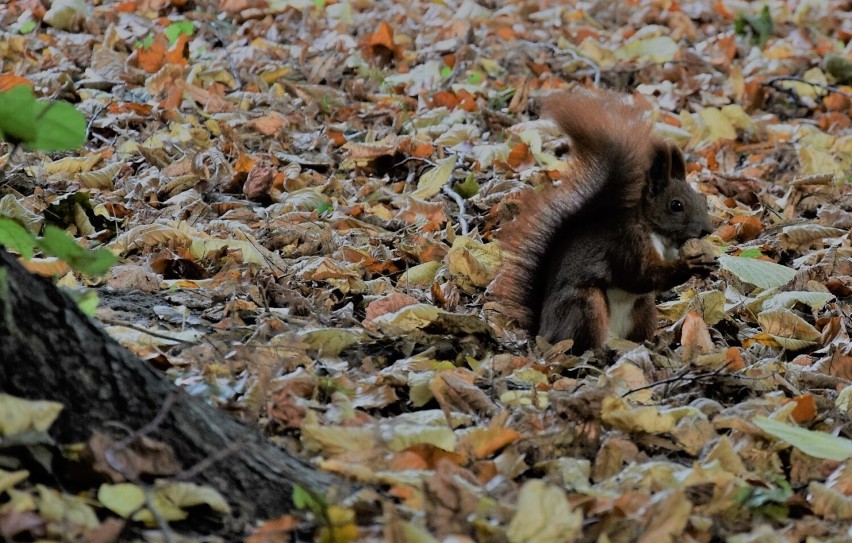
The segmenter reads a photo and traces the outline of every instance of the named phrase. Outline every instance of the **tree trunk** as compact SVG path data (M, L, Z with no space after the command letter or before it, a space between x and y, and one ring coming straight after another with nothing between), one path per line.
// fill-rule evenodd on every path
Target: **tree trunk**
M184 469L188 469L230 447L238 447L232 454L201 471L194 481L217 488L232 504L235 515L249 519L274 517L290 510L293 483L322 494L334 486L344 494L351 492L350 485L273 445L258 431L241 423L197 398L191 397L109 337L98 324L81 313L74 302L47 280L29 273L10 255L0 248L0 391L24 398L52 400L64 404L65 408L50 432L60 443L87 440L93 430L103 429L107 421L119 421L133 429L141 428L153 420L171 394L177 398L151 437L171 445Z

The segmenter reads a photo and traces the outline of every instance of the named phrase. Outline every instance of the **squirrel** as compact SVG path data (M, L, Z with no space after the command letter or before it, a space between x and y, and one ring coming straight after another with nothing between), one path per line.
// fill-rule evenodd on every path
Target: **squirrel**
M526 197L513 224L498 235L506 259L491 288L504 312L515 319L522 327L552 343L572 338L574 353L601 346L610 335L640 342L652 338L657 325L655 293L675 287L695 275L707 276L716 266L706 254L684 255L678 251L687 239L702 237L712 232L706 201L686 183L686 164L678 146L653 134L652 127L640 108L627 103L625 96L611 91L559 91L542 99L542 117L550 117L570 139L570 162L562 186L552 186Z

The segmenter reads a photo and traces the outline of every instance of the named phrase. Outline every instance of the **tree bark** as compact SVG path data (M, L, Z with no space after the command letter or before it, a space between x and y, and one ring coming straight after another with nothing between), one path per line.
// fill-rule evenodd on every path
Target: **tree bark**
M235 452L201 471L194 481L217 488L231 503L236 516L249 519L274 517L290 510L293 483L322 494L334 487L344 495L353 490L348 483L316 468L272 444L257 430L240 423L221 411L186 393L109 337L96 322L82 314L72 300L48 281L27 272L11 255L0 249L0 390L19 397L57 401L66 406L50 433L60 442L88 440L93 430L103 429L107 421L118 421L136 430L149 423L161 412L164 402L174 394L177 399L151 437L171 445L184 469L188 469L230 447L236 447Z

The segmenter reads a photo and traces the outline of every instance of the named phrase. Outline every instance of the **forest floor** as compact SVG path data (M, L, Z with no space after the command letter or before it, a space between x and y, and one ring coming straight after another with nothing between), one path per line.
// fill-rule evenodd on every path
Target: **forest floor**
M852 6L849 1L502 1L140 0L91 2L9 0L0 9L0 91L25 82L40 96L70 101L89 120L86 146L78 152L48 155L24 151L0 156L6 174L0 211L35 225L55 224L89 246L103 244L120 258L105 277L84 277L57 260L36 257L25 264L69 287L92 286L101 298L96 315L111 335L184 388L260 428L284 448L372 490L353 496L296 496L300 509L256 527L250 541L657 542L852 541L852 63ZM706 280L695 279L659 297L662 321L654 341L643 345L617 340L580 356L526 336L503 316L487 290L501 264L499 237L523 192L552 183L565 164L564 139L537 115L536 96L571 85L617 89L651 110L658 133L679 143L687 157L688 181L707 198L721 267ZM122 514L106 492L70 497L59 485L37 486L25 473L0 471L0 531L6 539L67 538L69 522L90 541L110 541L105 525ZM380 504L381 517L359 517L359 499Z

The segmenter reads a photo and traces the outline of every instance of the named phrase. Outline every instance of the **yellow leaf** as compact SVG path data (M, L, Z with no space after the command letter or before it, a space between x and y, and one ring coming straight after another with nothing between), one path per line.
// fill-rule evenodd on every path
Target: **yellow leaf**
M523 486L519 494L518 508L507 529L506 536L510 543L570 543L577 540L581 532L583 519L582 511L572 509L563 490L555 486L549 485L541 480L529 480Z
M349 451L359 451L370 450L378 444L373 430L361 427L348 426L320 425L315 412L309 411L303 421L301 428L301 439L305 448L311 451L322 451L325 456L338 454Z
M443 263L436 261L430 261L411 267L403 274L397 283L400 286L420 286L422 287L431 285Z
M674 59L678 51L678 45L670 36L658 36L656 37L635 40L631 41L623 47L615 51L616 58L625 59L633 59L643 61L658 63L663 63L668 62Z
M47 431L63 409L63 404L47 401L32 401L15 397L4 393L0 393L0 436L7 436L30 431Z
M330 505L326 511L328 524L320 529L320 538L321 543L347 543L355 540L358 536L358 530L355 521L355 514L353 510L339 505Z
M230 508L222 495L216 490L210 487L188 482L167 482L157 487L156 492L166 498L177 507L183 508L192 507L200 505L207 505L213 510L225 514L230 514Z
M730 120L723 114L721 110L714 108L707 108L698 113L699 117L703 123L703 129L700 136L702 143L714 143L721 140L735 140L737 136L736 128Z
M606 396L602 403L602 414L601 418L604 423L614 428L627 432L664 433L673 431L681 418L691 416L704 418L700 411L691 407L661 408L651 406L631 407L624 399L612 396Z
M67 157L59 160L44 164L42 168L44 173L48 175L59 174L70 175L89 171L101 161L102 157L96 154L88 157Z
M520 438L520 434L514 430L502 427L494 428L478 428L465 435L461 440L459 447L460 450L470 450L475 458L479 459L487 457Z
M12 488L29 477L29 471L22 470L10 472L0 469L0 494Z
M468 284L478 287L485 287L493 280L500 265L500 252L496 243L490 243L484 244L465 236L457 236L446 258L448 269L455 274L461 277L463 285Z
M41 485L37 485L38 494L37 503L40 515L47 520L58 523L75 525L90 529L96 528L100 523L93 509L88 505L84 499L59 492Z
M124 518L128 518L134 512L144 506L145 502L145 497L144 490L140 487L131 483L121 483L119 484L102 484L99 489L97 495L98 500L103 506Z
M456 164L456 156L451 156L437 163L438 165L422 175L418 183L417 189L411 195L412 197L426 200L440 192L442 188L449 180Z

